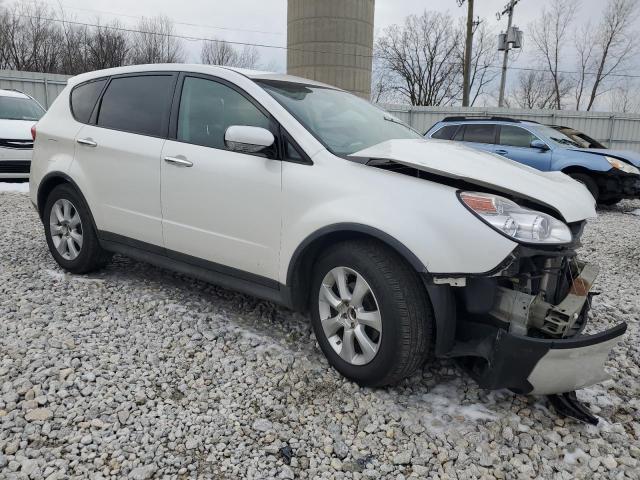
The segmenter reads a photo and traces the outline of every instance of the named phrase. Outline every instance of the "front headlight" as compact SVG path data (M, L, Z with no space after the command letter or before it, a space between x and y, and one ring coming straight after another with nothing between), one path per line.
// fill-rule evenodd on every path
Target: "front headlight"
M636 174L640 174L640 170L634 166L627 163L619 159L608 156L603 156L609 163L612 167L625 172L625 173Z
M547 244L564 244L572 241L572 233L566 224L545 213L525 208L508 199L495 195L477 192L459 192L459 198L471 211L487 224L501 233L517 241L524 243Z

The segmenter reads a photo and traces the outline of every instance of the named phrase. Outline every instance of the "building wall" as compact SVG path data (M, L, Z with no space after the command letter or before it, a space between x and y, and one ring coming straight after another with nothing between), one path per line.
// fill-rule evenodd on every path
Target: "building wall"
M287 73L312 79L336 86L366 98L370 96L373 40L373 32L375 0L288 0L287 37Z
M63 89L66 86L67 80L71 76L55 74L45 74L37 72L32 72L8 70L0 70L0 89L15 89L32 96L44 107L48 109L53 101Z
M380 106L413 127L421 133L425 133L432 125L447 116L498 116L526 120L532 120L540 123L560 125L571 127L583 132L611 148L619 150L630 150L640 152L640 115L628 113L558 110L538 110L495 108L457 107L419 107L407 105L395 105L385 104Z

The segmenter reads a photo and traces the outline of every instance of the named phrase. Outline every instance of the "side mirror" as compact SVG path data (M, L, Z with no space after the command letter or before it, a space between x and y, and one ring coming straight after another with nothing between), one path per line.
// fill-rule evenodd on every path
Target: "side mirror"
M530 143L530 147L538 149L542 151L546 151L550 149L549 148L547 144L541 140L537 139L535 139Z
M224 139L226 147L230 150L241 153L253 154L258 153L272 146L276 140L273 135L268 129L258 127L233 125L227 128Z

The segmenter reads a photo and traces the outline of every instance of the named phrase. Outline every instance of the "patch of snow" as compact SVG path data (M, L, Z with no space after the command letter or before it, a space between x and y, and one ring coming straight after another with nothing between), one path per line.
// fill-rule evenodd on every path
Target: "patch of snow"
M104 279L94 278L87 277L70 274L53 270L48 269L44 272L54 279L60 281L65 280L69 280L78 282L83 283L100 283L104 282Z
M636 216L640 216L640 209L636 209L628 212L629 213Z
M433 410L434 417L441 418L445 414L455 418L463 418L475 422L485 420L497 420L498 416L484 405L479 403L467 404L460 404L461 393L458 386L451 383L438 385L425 395L423 395L423 400L429 403Z
M14 183L4 182L0 182L0 192L8 192L29 193L29 182Z
M583 460L583 463L587 463L590 457L585 451L579 448L576 448L572 451L564 450L564 456L563 458L566 463L571 464L575 464L582 460Z

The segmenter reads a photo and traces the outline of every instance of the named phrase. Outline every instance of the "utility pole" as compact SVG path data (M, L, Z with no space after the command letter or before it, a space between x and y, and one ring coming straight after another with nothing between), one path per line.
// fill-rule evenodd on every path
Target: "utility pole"
M505 91L509 49L511 44L507 41L505 44L503 61L499 97L499 107L504 107L504 97ZM514 7L520 0L510 0L501 13L500 11L497 15L498 20L507 13L508 15L507 37L511 30L512 24Z
M466 27L466 38L463 71L463 93L462 106L465 107L469 106L470 88L470 76L473 40L473 31L474 23L473 18L474 0L466 0L468 8ZM458 0L460 7L465 0Z

